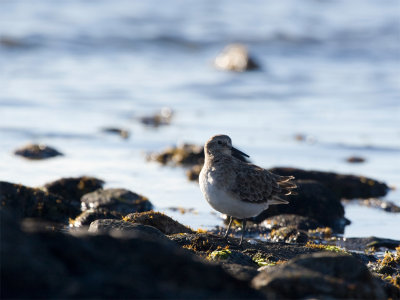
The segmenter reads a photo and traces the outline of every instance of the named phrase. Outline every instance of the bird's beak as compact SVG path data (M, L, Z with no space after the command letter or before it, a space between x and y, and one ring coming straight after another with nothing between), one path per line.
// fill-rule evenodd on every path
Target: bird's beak
M233 147L231 148L232 152L232 156L241 156L248 157L250 156L237 149Z

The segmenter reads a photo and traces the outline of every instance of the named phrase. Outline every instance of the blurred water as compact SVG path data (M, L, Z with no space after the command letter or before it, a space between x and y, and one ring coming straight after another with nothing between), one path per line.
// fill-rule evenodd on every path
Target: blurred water
M145 195L161 210L194 227L210 228L222 222L201 196L197 184L188 182L181 169L165 168L145 161L145 153L181 142L202 143L215 133L229 133L235 145L250 155L253 162L264 167L287 166L365 175L387 182L391 186L400 186L399 164L400 144L400 48L399 1L331 1L212 1L49 1L0 0L0 179L30 185L39 185L61 177L87 174L103 178L109 187L124 187ZM346 229L346 236L376 236L399 238L400 217L350 204L346 209L346 216L354 223ZM245 43L262 67L261 71L237 74L216 71L212 66L212 60L225 45L232 42ZM44 161L32 162L13 156L12 151L28 142L46 143L62 151L66 156ZM156 129L146 128L137 121L138 117L152 113L166 106L172 108L175 114L171 125ZM101 133L101 128L108 126L128 128L133 134L126 140ZM167 210L171 206L194 207L199 214L180 214ZM349 164L344 160L353 154L368 159L365 164ZM400 205L399 190L388 194L387 199ZM296 141L295 134L308 136L305 142Z

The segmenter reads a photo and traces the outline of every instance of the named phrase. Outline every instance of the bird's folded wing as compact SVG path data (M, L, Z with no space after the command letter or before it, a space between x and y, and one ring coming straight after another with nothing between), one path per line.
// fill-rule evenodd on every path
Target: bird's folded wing
M239 167L235 168L236 175L235 184L231 187L231 192L237 196L239 196L242 201L257 203L270 202L275 194L279 194L281 190L277 181L275 175L257 166L251 164L247 164L247 168L241 168Z

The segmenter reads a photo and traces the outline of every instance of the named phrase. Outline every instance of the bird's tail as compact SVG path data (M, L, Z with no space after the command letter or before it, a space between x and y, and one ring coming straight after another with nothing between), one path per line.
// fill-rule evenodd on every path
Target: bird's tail
M285 195L285 196L290 195L294 195L298 194L293 190L297 188L297 185L291 180L294 180L296 178L292 176L283 176L277 175L275 174L277 182L281 190L281 193Z

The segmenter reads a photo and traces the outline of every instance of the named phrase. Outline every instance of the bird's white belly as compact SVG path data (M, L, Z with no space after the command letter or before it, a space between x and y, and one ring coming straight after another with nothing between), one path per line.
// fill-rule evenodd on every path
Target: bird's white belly
M260 214L260 213L268 208L268 203L256 203L246 202L241 200L226 192L222 189L216 187L213 183L211 178L204 178L200 178L200 187L206 199L211 206L216 210L220 212L239 219L254 217Z

